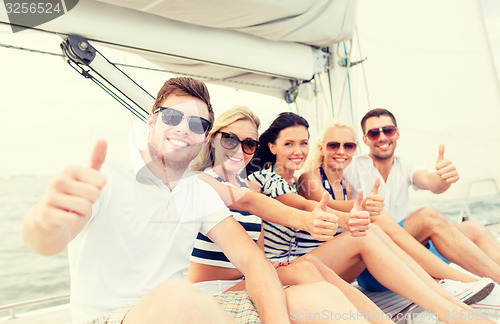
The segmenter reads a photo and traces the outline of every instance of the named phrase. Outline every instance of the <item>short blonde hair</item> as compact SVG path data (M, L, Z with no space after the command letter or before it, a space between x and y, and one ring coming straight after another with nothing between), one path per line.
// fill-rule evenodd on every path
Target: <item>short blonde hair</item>
M326 137L330 131L336 128L346 128L352 131L355 138L357 138L356 131L353 125L349 123L342 121L334 120L330 120L327 125L320 134L315 143L311 148L309 153L308 158L303 168L303 172L314 170L318 168L322 165L324 158L321 152L320 147L325 144Z
M250 108L243 106L237 106L222 113L215 121L211 130L211 136L217 132L221 129L241 120L248 120L254 124L257 130L260 126L260 119L254 113ZM210 166L213 166L213 149L210 140L207 145L203 147L198 156L194 159L189 168L192 171L197 171L202 170Z

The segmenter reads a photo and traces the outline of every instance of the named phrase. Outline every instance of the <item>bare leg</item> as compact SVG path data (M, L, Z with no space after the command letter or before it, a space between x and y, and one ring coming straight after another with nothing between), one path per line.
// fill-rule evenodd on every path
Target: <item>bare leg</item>
M391 239L383 230L376 226L373 226L372 230L389 249L400 259L407 265L411 268L413 272L425 282L437 294L461 307L470 311L470 307L464 304L453 296L452 296L441 287L423 268L419 266L417 262L414 260L400 248ZM418 245L423 246L416 241L415 241ZM438 258L441 262L445 263L444 262Z
M289 316L293 323L367 323L362 314L345 297L339 289L329 283L324 282L319 282L299 285L290 287L285 290L287 297Z
M127 314L123 322L125 324L142 323L140 324L185 323L187 324L204 322L209 323L235 323L231 316L227 314L217 302L211 296L204 294L187 281L182 279L172 279L166 281L153 290L137 303ZM198 310L193 313L193 309Z
M456 228L473 242L491 258L495 263L500 264L500 245L493 235L481 224L475 222L467 221L456 225Z
M425 308L433 313L437 314L439 319L448 323L454 322L445 316L451 312L464 312L467 306L461 307L437 293L434 289L429 286L428 281L422 279L417 274L377 237L374 231L369 231L366 236L354 238L348 232L338 235L332 240L324 243L310 253L318 258L347 281L351 281L360 273L351 274L350 269L354 267L359 270L359 265L364 263L377 280L393 291ZM423 276L429 276L423 271Z
M293 261L291 265L280 267L277 270L280 279L284 285L295 285L303 283L324 282L325 280L341 290L342 293L359 311L360 316L364 315L372 323L384 323L389 324L393 323L390 319L386 317L381 309L376 306L373 302L360 291L339 277L336 273L321 262L317 257L307 254Z
M425 242L429 239L431 239L437 250L447 259L457 264L467 270L481 277L489 277L500 284L500 266L489 257L476 245L463 234L441 214L432 208L426 207L416 211L406 218L404 224L407 231L420 242Z
M384 212L380 216L372 217L372 222L377 225L404 251L411 257L432 277L437 279L441 279L445 278L465 282L469 282L476 281L477 279L463 272L457 270L451 267L426 248L403 228L388 214Z

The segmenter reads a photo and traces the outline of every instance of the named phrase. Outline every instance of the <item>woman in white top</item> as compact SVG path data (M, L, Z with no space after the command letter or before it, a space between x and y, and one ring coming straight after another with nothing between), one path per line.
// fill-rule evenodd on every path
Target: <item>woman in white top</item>
M229 184L234 191L247 190L247 183L239 174L250 160L258 145L257 136L259 121L249 108L239 107L225 112L214 123L207 148L194 163L192 168L202 169L222 183ZM331 310L338 314L348 314L352 311L360 315L355 315L356 321L363 321L363 315L370 316L373 322L393 323L383 315L382 311L363 294L339 277L330 269L315 258L305 258L299 262L279 264L275 263L279 277L284 285L294 285L285 291L289 294L302 285L316 285L314 296L301 294L300 298L307 300L314 301L314 309ZM228 290L240 290L245 289L244 279L241 274L227 259L216 245L203 235L199 235L192 253L191 264L188 274L188 279L196 283L197 287L211 294L218 294ZM232 209L234 216L247 231L253 240L263 249L261 233L261 219L247 212ZM277 201L268 198L260 199L258 203L266 205L272 209L277 206ZM333 317L328 316L325 319L334 321ZM294 209L283 206L285 211ZM289 312L292 320L295 314ZM256 194L259 198L264 196ZM364 311L358 313L357 309Z
M311 237L303 239L308 233L302 233L291 228L284 230L283 226L270 222L269 227L264 223L266 252L268 257L274 255L276 260L289 260L309 255L315 256L349 283L353 280L367 267L375 278L386 287L437 315L440 320L449 323L457 321L471 322L484 320L484 316L449 294L414 261L405 253L376 225L370 224L370 229L365 231L354 228L351 224L363 227L362 220L369 219L369 212L361 210L362 193L358 192L354 207L350 214L339 213L339 225L347 230L324 243L318 242L315 247ZM263 193L291 206L298 208L309 209L312 203L296 193L294 173L303 166L309 151L309 142L308 123L304 118L292 113L281 113L264 133L259 137L260 145L254 157L248 164L247 170L259 170L249 176L250 180L259 185ZM448 316L454 314L473 314L465 319Z

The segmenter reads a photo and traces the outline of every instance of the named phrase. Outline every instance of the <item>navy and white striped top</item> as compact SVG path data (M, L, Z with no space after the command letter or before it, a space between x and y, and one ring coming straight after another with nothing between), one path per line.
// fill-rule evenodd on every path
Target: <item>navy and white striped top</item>
M273 261L288 261L304 255L324 242L316 240L307 232L293 228L273 223L263 220L264 238L266 257ZM268 169L255 172L248 177L248 179L259 186L263 194L275 198L283 194L292 193L296 194L295 185L289 185L286 180L276 173L271 169Z
M228 268L235 268L216 244L214 243L207 237L201 233L198 233L190 260L197 263ZM252 239L256 242L260 235L261 231L261 218L244 211L240 211L231 209L232 216L242 225ZM219 182L233 185L225 181L210 168L207 168L204 172L208 173L219 181ZM239 179L242 187L244 188L248 188L245 182Z

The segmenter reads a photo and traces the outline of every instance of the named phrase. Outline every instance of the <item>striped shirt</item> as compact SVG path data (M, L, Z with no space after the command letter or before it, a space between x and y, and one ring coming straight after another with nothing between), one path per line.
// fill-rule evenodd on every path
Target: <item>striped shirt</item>
M307 232L293 228L273 223L263 220L264 238L266 257L273 261L288 261L304 255L323 243L322 241L317 241ZM294 181L291 186L279 175L271 169L266 169L251 174L248 179L259 186L263 194L273 198L289 193L296 193L295 185Z
M228 268L235 268L216 244L212 242L209 238L201 233L198 233L190 260L197 263ZM256 242L260 235L261 231L261 218L244 211L235 210L231 209L232 216L242 225L252 239ZM204 172L212 176L222 183L231 185L233 185L225 181L210 168L207 168ZM239 179L242 188L248 188L245 182Z

